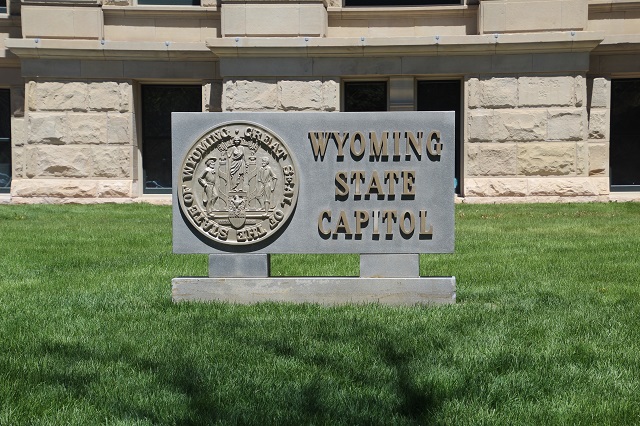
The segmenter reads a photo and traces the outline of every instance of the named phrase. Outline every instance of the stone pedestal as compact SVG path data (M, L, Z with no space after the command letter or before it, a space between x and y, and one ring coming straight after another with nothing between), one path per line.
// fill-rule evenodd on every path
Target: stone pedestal
M335 305L357 303L377 303L393 305L440 304L455 304L456 294L455 277L389 278L327 277L271 277L269 278L176 278L172 280L172 298L174 302L189 301L220 301L244 304L251 304L265 302L313 303Z
M269 257L265 254L219 254L209 256L209 277L181 277L172 280L172 298L174 302L191 301L219 301L243 304L250 304L266 302L313 303L332 305L356 303L379 303L389 305L443 304L456 303L456 277L419 277L419 254L373 254L361 255L361 277L269 277Z

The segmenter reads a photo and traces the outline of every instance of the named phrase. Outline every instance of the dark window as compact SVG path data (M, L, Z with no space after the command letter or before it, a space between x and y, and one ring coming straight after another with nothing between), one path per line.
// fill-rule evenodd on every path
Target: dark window
M7 13L7 1L5 0L0 0L0 13Z
M611 190L640 190L640 128L638 124L640 117L640 79L626 79L622 80L612 80L611 114L610 131L610 164Z
M460 194L461 148L461 82L457 80L426 80L417 82L417 111L455 111L455 127L456 131L455 138L455 192Z
M185 6L200 6L201 3L200 0L138 0L138 5L154 5Z
M148 193L170 193L171 185L171 112L202 112L202 90L200 86L143 85L141 92L142 130L142 149L144 180L144 191Z
M461 0L344 0L344 5L347 6L413 6L436 5L461 5Z
M387 96L387 81L380 81L376 82L344 82L344 105L346 113L347 112L387 111L388 107Z
M12 170L11 153L11 119L10 96L10 89L0 89L0 192L9 192L11 181Z

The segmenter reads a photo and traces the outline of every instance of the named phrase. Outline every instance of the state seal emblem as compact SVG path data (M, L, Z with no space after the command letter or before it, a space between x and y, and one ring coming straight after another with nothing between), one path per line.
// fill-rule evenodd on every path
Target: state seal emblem
M296 206L299 182L294 160L284 142L273 132L257 124L245 122L233 122L220 125L207 132L189 148L179 170L177 194L182 212L196 230L208 239L222 244L237 245L248 245L267 239L286 223Z

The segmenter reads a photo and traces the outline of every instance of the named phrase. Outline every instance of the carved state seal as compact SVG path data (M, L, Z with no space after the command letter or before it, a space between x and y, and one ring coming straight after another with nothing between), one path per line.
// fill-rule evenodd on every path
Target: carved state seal
M231 122L217 126L203 135L189 148L179 170L177 194L182 212L196 230L209 240L228 245L248 245L267 239L286 223L297 203L299 181L294 161L285 143L273 132L257 124L246 122Z

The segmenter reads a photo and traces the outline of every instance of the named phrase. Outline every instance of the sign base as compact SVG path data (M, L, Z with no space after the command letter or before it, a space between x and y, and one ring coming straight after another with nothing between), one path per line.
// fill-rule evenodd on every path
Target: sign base
M384 305L453 304L456 300L456 277L383 278L341 277L280 277L257 278L184 277L172 279L172 298L173 302L192 301L221 301L242 304L252 304L265 302L312 303L330 305L379 303Z

